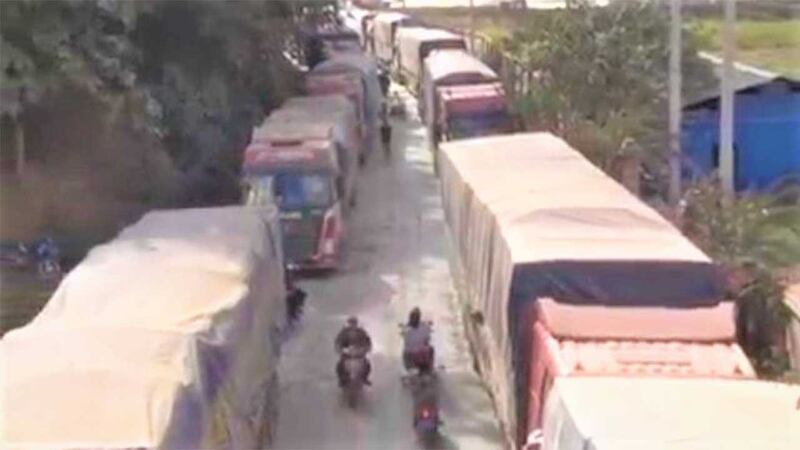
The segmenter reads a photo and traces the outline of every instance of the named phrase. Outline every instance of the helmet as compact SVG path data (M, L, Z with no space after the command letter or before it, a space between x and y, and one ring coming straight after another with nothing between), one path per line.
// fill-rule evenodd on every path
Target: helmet
M411 311L409 315L409 325L416 327L418 326L421 320L421 313L420 308L416 307L411 310Z
M357 326L358 324L358 320L356 316L350 316L347 320L347 324L350 326Z

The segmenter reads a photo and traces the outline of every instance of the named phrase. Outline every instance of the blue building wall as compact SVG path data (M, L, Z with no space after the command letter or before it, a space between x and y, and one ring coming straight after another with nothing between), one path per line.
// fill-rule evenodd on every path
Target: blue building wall
M734 137L737 191L750 190L764 190L791 173L800 176L800 91L790 89L786 83L774 82L755 89L740 91L735 98L735 114ZM712 100L685 109L682 127L682 149L684 153L685 167L684 174L686 178L709 175L717 168L717 157L719 138L719 101Z

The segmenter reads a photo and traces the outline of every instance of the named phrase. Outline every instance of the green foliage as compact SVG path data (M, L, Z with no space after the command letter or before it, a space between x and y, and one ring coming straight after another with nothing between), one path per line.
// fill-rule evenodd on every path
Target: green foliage
M800 264L800 207L792 205L784 205L777 202L773 198L761 196L747 196L726 202L719 184L711 180L691 187L686 193L686 209L684 214L687 232L700 246L717 260L729 266L746 266L761 271L771 271Z
M800 19L791 19L787 20L739 20L736 24L736 45L739 50L749 50L769 48L800 48ZM721 50L722 42L721 36L723 21L707 19L693 22L690 26L691 31L701 38L702 48L708 50Z
M585 2L576 2L576 6L567 10L543 15L523 30L516 33L508 44L513 56L538 74L534 86L516 105L525 117L529 128L553 130L565 136L580 136L580 145L572 141L575 146L596 161L607 161L617 153L627 151L621 144L634 140L637 148L661 156L666 149L666 121L668 38L668 19L662 9L652 2L613 2L608 8L592 8ZM690 35L684 40L683 59L685 96L706 89L713 79L711 72L695 56L695 44ZM593 145L589 135L593 135L598 145ZM612 153L599 156L599 151Z
M8 180L15 188L3 190L4 205L18 205L19 214L3 216L3 234L19 236L68 226L70 234L121 225L150 207L237 202L240 155L253 127L269 109L297 91L297 75L280 54L292 20L291 9L282 1L61 0L41 1L8 0L0 2L0 36L3 98L25 92L23 103L3 102L3 113L10 113L25 132L27 162L23 177ZM3 139L3 156L15 156L12 139Z
M733 200L726 200L718 182L712 180L692 186L687 192L683 222L684 232L728 271L730 283L730 293L737 301L737 327L741 342L762 374L776 376L788 369L784 347L780 344L790 312L783 302L784 286L776 274L782 269L800 265L800 206L781 203L770 197L748 196Z
M283 36L287 34L291 23L286 16L288 12L280 2L237 2L235 6L222 2L159 1L154 3L150 11L140 16L132 37L142 54L138 70L141 82L154 96L161 108L167 146L177 165L190 176L192 197L197 201L232 201L238 193L239 160L236 156L246 144L253 125L262 118L263 113L297 90L294 76L280 53Z
M188 177L190 196L198 202L233 201L237 193L238 155L249 137L250 130L266 111L297 90L295 75L280 53L291 23L291 11L283 1L241 1L231 2L99 0L63 1L32 1L10 0L0 2L2 22L2 89L25 87L25 92L56 94L59 90L75 88L86 95L95 97L109 109L106 120L111 126L142 129L159 139L163 148L176 167ZM37 96L27 96L28 102L40 102ZM129 183L130 179L121 178L120 183Z

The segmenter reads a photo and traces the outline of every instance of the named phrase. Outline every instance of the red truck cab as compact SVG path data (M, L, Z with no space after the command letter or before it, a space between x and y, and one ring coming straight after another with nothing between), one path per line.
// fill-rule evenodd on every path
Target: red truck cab
M755 379L755 373L746 356L736 343L733 319L733 305L727 301L716 306L684 309L646 306L620 307L573 305L560 304L551 299L540 299L533 307L534 322L529 337L529 367L528 436L540 434L544 419L544 405L556 377L643 378L706 378L713 379L730 378Z
M254 142L245 149L243 167L245 184L248 190L246 203L250 204L256 199L276 202L279 209L285 261L289 269L332 269L337 268L341 244L344 234L342 203L342 189L336 152L331 141L324 140L288 141L273 140L269 142Z
M437 88L437 95L439 103L437 110L439 115L434 131L434 142L454 140L509 133L514 130L505 93L501 83L487 83L485 84L476 84L449 86L444 86Z

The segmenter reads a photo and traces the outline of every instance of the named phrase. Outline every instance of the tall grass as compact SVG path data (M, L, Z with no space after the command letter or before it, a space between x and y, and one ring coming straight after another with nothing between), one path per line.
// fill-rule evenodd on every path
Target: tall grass
M747 20L736 21L736 37L737 47L742 50L779 49L796 49L800 53L800 19L768 21ZM694 32L698 37L701 45L707 50L719 50L722 46L722 21L713 19L696 21L691 27Z

